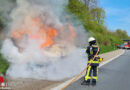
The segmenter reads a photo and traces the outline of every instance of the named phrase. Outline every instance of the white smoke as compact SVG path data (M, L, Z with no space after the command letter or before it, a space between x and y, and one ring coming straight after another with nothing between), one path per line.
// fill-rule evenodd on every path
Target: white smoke
M62 79L71 77L79 73L86 65L86 59L85 50L78 47L76 46L84 46L86 41L86 37L83 30L82 26L75 26L71 21L71 20L67 21L66 16L67 14L68 15L70 20L71 16L64 12L64 8L67 3L67 0L17 0L17 6L12 12L10 16L12 20L12 21L9 25L8 29L9 28L8 32L10 37L12 34L12 32L20 31L21 32L27 32L22 38L23 39L13 38L8 38L3 42L2 49L1 51L4 56L10 63L11 64L9 69L7 72L8 75L14 78L20 78L18 77L27 78L48 79L51 80L60 80ZM39 31L40 25L44 25L43 24L49 27L51 27L55 28L58 33L58 35L54 40L54 44L41 49L40 47L42 43L40 42L45 42L44 39L39 38L38 40L30 38L28 34L29 30L33 31L34 34ZM68 23L73 24L74 29L76 33L76 37L75 39L71 37L71 33L68 29ZM41 21L39 22L37 26L33 26L31 22L34 17L40 17ZM64 31L60 31L60 27L64 27ZM46 33L46 29L42 31L45 31Z

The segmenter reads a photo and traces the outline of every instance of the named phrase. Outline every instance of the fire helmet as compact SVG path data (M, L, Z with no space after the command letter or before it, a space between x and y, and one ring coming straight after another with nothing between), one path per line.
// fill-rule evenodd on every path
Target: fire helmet
M97 40L93 37L90 37L88 40L89 43Z

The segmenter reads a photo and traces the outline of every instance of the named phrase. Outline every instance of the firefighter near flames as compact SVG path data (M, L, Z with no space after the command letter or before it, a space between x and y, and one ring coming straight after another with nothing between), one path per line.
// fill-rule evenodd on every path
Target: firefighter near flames
M99 62L100 62L104 59L99 57L99 56L95 56L97 54L98 55L99 53L99 48L96 43L96 39L93 37L91 37L88 39L89 45L87 48L86 52L88 55L88 66L85 77L84 76L84 81L80 84L83 85L90 85L91 77L92 79L92 85L96 85L96 83L98 79L98 70ZM96 58L93 60L94 56ZM92 73L93 71L93 75L91 75Z

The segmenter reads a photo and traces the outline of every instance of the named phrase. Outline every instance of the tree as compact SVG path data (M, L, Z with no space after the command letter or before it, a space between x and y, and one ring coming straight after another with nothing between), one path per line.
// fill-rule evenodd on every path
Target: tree
M97 0L84 0L85 4L90 10L94 8L97 8Z
M0 32L4 29L5 25L3 18L0 16Z
M116 33L117 36L121 39L129 39L129 37L126 31L125 30L117 29L115 33Z
M99 24L103 24L104 22L105 15L105 11L101 8L94 8L90 11L91 13L91 14L93 17L94 21L95 21Z

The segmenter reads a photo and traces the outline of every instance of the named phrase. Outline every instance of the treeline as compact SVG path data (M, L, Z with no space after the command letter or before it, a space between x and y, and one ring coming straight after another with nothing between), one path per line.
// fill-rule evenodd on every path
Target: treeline
M91 32L92 34L97 40L102 52L100 53L102 53L114 50L116 49L116 46L122 43L122 39L126 39L130 38L125 30L118 29L114 32L111 31L107 29L107 28L104 24L105 16L105 12L103 8L99 7L97 3L99 2L96 0L69 0L69 2L67 8L68 11L78 17L81 22L85 28L87 32Z

